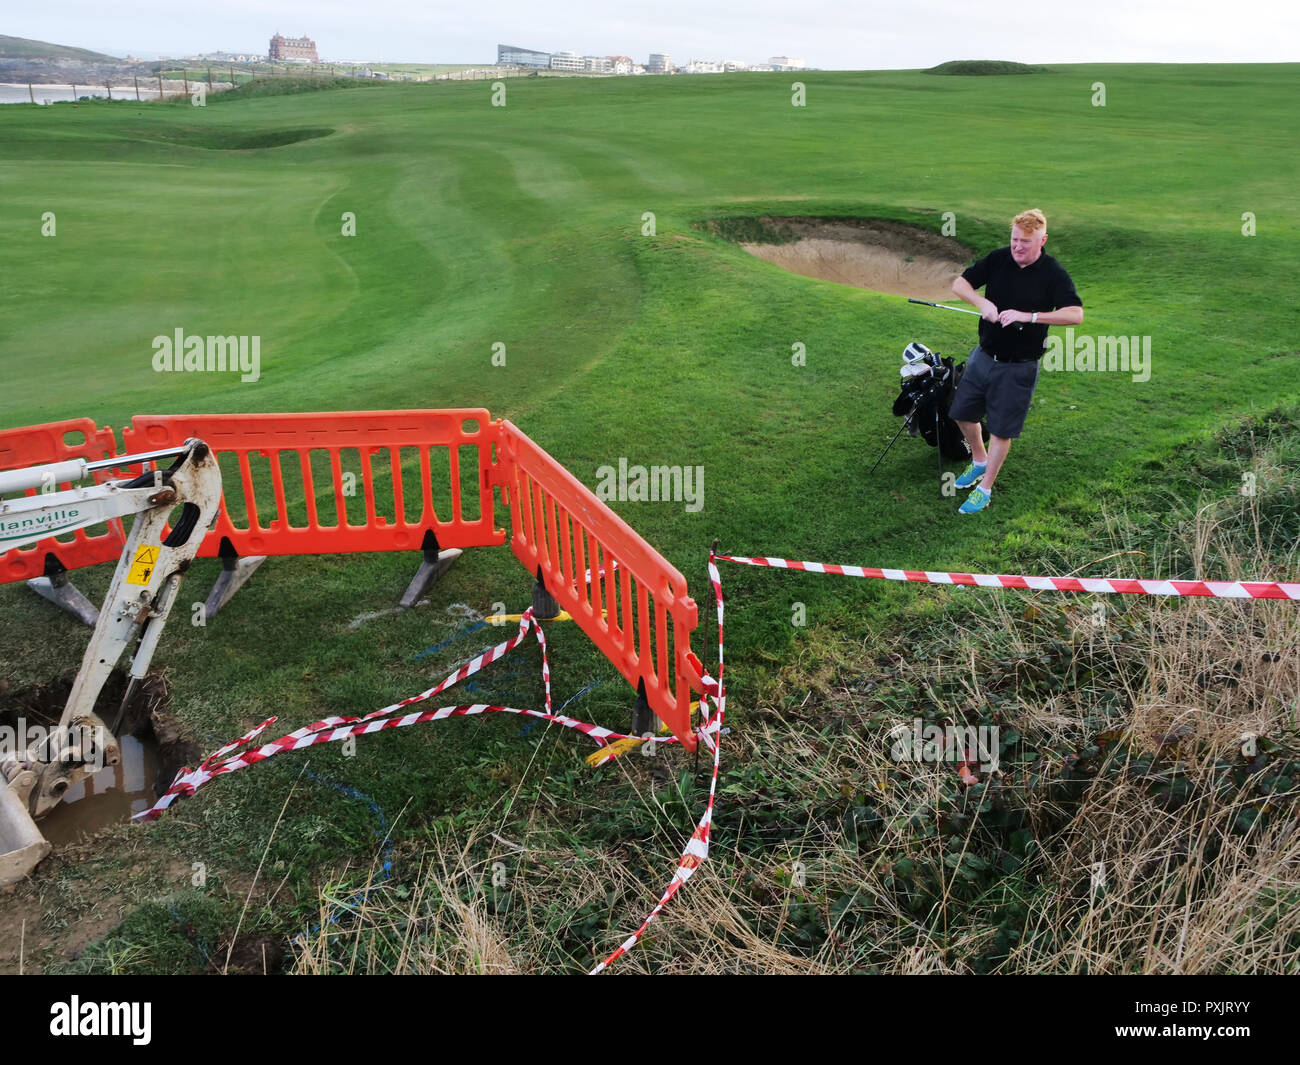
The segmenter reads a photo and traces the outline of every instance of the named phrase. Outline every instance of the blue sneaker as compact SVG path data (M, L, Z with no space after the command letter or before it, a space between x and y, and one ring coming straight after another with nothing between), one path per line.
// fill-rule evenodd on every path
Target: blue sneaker
M986 471L987 463L981 464L971 463L966 469L957 479L954 486L959 489L969 488L979 482Z
M982 511L990 502L990 494L977 486L958 510L960 514L973 514Z

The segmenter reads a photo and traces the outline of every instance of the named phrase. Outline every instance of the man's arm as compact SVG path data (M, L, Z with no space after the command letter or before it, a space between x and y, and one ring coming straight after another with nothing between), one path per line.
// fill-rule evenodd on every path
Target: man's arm
M979 295L974 288L964 277L959 275L954 281L951 287L954 294L979 309L984 320L992 322L998 320L998 309L991 301Z
M1080 297L1070 277L1059 264L1053 264L1054 280L1051 302L1056 306L1056 310L1036 312L1037 324L1073 326L1083 322L1083 310ZM1004 327L1016 323L1032 323L1035 313L1016 310L1003 310L997 318Z
M1063 307L1053 311L1037 311L1036 323L1050 325L1079 325L1083 320L1083 308L1078 305ZM1004 327L1017 322L1030 323L1035 313L1016 310L1005 310L995 316Z

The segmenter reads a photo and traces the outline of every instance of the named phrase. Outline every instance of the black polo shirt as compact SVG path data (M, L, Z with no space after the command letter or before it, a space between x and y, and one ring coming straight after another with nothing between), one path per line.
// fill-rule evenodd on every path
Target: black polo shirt
M1009 246L996 249L965 270L961 276L976 289L986 286L985 296L1001 311L1012 309L1028 312L1044 312L1082 304L1070 276L1054 257L1043 253L1030 265L1023 267L1016 263ZM1009 360L1035 360L1041 357L1045 349L1048 330L1047 324L1015 323L1007 327L981 319L979 326L980 346L992 355Z

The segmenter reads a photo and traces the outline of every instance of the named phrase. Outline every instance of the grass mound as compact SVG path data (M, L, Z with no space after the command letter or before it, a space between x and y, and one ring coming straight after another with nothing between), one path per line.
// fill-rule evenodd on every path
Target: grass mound
M149 139L190 147L226 151L274 148L331 135L336 131L327 127L314 127L279 129L240 129L192 126L155 127L143 136Z
M43 41L0 34L0 59L12 59L77 60L89 62L120 62L117 58L106 54L80 48L65 46Z
M798 241L801 237L786 220L764 216L760 217L722 217L704 220L696 223L696 229L738 244L786 244Z
M209 99L209 103L227 103L245 99L282 96L349 88L375 87L383 83L373 79L343 77L276 76L272 77L256 77L226 92L214 94Z
M930 74L971 76L1042 73L1047 72L1049 68L1010 61L986 60L965 60L961 61L949 61L923 71Z

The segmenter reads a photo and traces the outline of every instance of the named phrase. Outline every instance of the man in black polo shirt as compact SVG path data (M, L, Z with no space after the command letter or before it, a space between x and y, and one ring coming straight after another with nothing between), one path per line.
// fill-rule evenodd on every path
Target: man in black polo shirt
M994 483L1012 442L1020 435L1035 390L1049 325L1077 325L1083 321L1082 303L1065 268L1041 250L1048 236L1045 214L1033 208L1016 216L1012 225L1010 246L996 249L967 269L951 286L954 293L980 310L979 343L972 351L949 413L970 445L973 462L955 483L958 488L975 487L958 512L965 514L978 513L988 505ZM986 413L991 440L986 451L979 422ZM986 299L975 290L985 286Z

